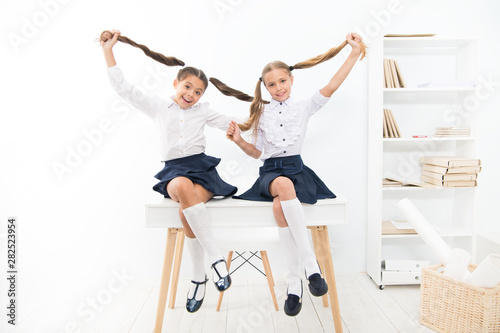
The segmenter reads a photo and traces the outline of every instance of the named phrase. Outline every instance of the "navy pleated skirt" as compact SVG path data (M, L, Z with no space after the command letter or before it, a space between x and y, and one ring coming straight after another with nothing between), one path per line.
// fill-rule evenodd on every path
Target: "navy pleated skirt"
M164 195L165 198L170 198L166 190L166 186L169 181L177 177L185 177L198 184L210 192L215 196L231 196L237 192L237 188L223 181L216 170L216 166L220 163L221 159L217 158L201 153L201 154L165 161L165 165L163 169L154 176L160 181L152 189Z
M269 184L276 178L280 176L284 176L290 179L294 185L297 197L301 203L315 204L319 199L332 198L337 197L311 169L304 165L300 155L286 157L271 158L264 161L264 165L259 170L259 177L250 189L244 193L238 196L233 196L233 198L257 201L273 201L273 198L269 192Z

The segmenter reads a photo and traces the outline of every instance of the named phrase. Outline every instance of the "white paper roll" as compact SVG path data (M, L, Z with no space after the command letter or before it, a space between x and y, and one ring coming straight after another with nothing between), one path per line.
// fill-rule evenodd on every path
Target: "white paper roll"
M421 237L431 249L441 262L446 265L448 259L451 254L451 249L432 227L424 217L411 202L408 198L404 198L397 203L398 207L405 216L408 221L413 225L415 229Z
M464 276L471 261L471 255L469 252L459 248L453 248L450 256L449 256L443 275L459 280L462 280Z
M484 288L492 288L496 286L500 283L500 254L490 254L483 260L465 281L466 282L472 285Z

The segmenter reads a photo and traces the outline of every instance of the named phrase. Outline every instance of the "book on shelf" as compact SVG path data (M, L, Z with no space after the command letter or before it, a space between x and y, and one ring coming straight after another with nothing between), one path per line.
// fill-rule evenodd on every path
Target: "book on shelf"
M392 59L383 59L384 71L384 88L406 88L406 84L404 80L402 75L401 70L396 60Z
M428 164L423 164L422 166L422 170L440 174L442 175L453 174L476 174L480 172L481 170L481 166L477 166L457 167L444 167Z
M435 179L439 181L473 181L477 180L477 173L465 173L459 174L461 173L451 174L442 174L429 171L423 169L421 175L425 176L429 178Z
M456 167L477 166L481 166L481 161L478 159L470 158L455 156L423 156L419 159L421 164L428 164L445 167L452 168Z
M470 127L438 127L435 129L434 136L437 137L454 137L459 136L461 137L466 136L470 136Z
M383 137L386 138L400 138L401 136L399 128L392 112L390 109L384 109L383 128Z
M419 187L434 188L438 188L432 184L427 183L423 182L417 182L407 181L390 177L385 177L387 178L383 178L383 187Z
M424 182L443 187L473 187L477 186L477 182L476 180L470 181L460 180L462 181L449 181L439 180L434 178L428 177L422 174L420 179Z
M417 234L416 230L412 227L410 223L406 221L394 221L390 220L392 221L382 221L382 234L385 235L390 235L411 234Z
M478 174L481 170L481 163L479 159L472 159L454 156L424 156L419 160L422 164L421 181L431 184L443 187L473 187L477 186L477 178Z

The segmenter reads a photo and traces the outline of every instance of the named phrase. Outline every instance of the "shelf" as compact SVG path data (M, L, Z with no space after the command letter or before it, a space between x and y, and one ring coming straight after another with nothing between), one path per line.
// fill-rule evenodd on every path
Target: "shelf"
M398 220L402 219L397 203L405 197L409 198L429 221L440 227L438 233L450 246L464 249L476 256L477 223L476 218L476 187L383 187L381 182L384 177L420 182L421 170L420 157L430 155L477 157L477 127L480 104L471 103L471 98L476 99L477 79L479 72L478 39L427 37L388 37L375 39L372 44L372 53L368 61L369 92L368 98L368 171L367 248L367 272L376 284L408 284L408 280L403 277L388 281L382 281L380 262L385 258L404 260L427 260L431 262L439 260L419 234L381 235L382 221L391 219ZM397 63L407 88L384 88L384 59L394 59ZM403 138L383 138L384 109L390 108ZM472 136L441 137L433 136L437 127L468 127ZM424 138L413 138L412 135L428 135ZM417 87L430 81L429 86Z
M479 237L483 238L492 242L500 245L500 233L493 233L489 234L478 234L478 238Z
M383 93L396 94L418 94L423 93L421 94L434 93L450 93L475 92L475 87L436 87L434 88L383 88Z
M472 233L468 232L464 230L458 230L452 230L446 231L439 233L440 236L444 238L465 237L472 237ZM403 234L401 235L381 235L382 240L383 239L405 239L416 238L420 238L420 235L416 234Z
M474 137L436 137L420 138L416 138L404 137L402 138L383 138L382 142L387 143L408 143L431 142L437 142L462 141L475 141L478 139Z
M428 187L408 186L404 186L384 187L383 185L383 191L391 192L394 191L419 191L430 190L434 191L437 190L450 189L452 188L438 187L440 186L432 187Z
M475 43L476 39L462 38L453 38L419 37L385 37L383 40L385 50L386 49L401 49L405 50L418 48L419 49L429 49L438 50L442 49L449 50L456 50L464 47L472 43Z

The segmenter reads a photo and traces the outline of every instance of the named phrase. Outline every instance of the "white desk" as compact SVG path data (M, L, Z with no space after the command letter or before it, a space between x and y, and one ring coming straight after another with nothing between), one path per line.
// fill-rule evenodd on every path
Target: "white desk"
M157 198L146 205L146 228L168 228L165 253L155 327L155 332L160 333L162 328L164 314L171 276L172 274L172 284L169 308L174 306L184 239L184 231L179 216L179 204L169 199ZM315 205L303 204L308 228L311 230L313 243L317 259L327 281L329 289L328 296L330 301L336 332L342 332L342 328L329 238L327 225L347 224L347 200L337 194L337 198L320 200ZM260 202L227 198L218 200L213 199L206 204L212 228L249 228L276 227L271 202ZM324 306L328 307L328 299L326 295L322 298Z

